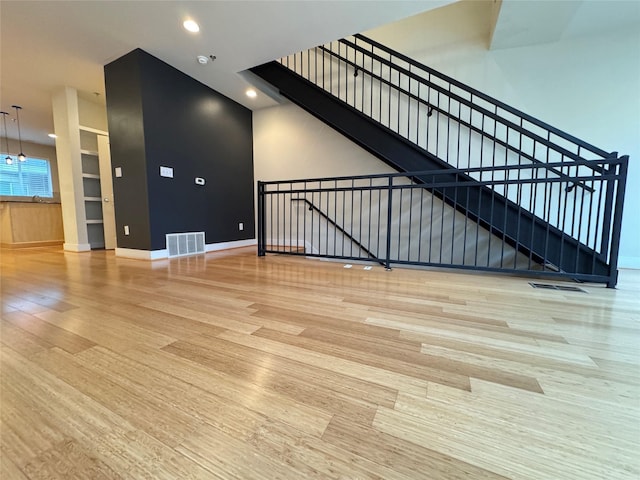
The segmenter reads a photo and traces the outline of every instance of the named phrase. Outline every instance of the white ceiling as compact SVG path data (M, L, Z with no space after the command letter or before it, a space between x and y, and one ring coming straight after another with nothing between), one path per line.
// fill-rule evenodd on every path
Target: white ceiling
M404 35L391 22L449 4L455 0L370 0L246 1L242 0L210 1L107 0L57 1L0 0L0 108L13 114L11 105L18 104L24 107L20 116L24 140L53 145L47 134L53 130L51 92L64 85L76 88L85 99L104 103L103 66L136 48L141 48L223 94L252 109L262 108L275 103L264 93L251 101L244 93L250 83L241 72L253 66L332 40L383 25L392 39ZM550 42L573 36L587 35L630 25L640 25L640 0L492 0L490 7L498 12L490 48L505 48ZM200 24L200 33L192 34L183 29L182 21L191 17ZM196 55L216 55L216 61L203 67L197 63ZM9 121L9 138L17 138L17 128ZM466 26L452 32L446 35L465 35ZM490 0L469 0L488 4Z
M263 95L254 100L248 99L244 93L249 84L238 72L297 51L447 4L453 0L293 1L48 1L13 1L1 0L0 5L0 108L13 114L12 103L23 107L20 117L24 140L47 144L53 144L46 134L53 130L50 92L61 86L72 86L94 101L104 102L103 66L136 48L141 48L225 95L252 109L273 105L273 100ZM183 30L182 21L191 17L201 25L198 35ZM211 55L218 57L214 62L202 67L196 62L196 55ZM16 128L9 123L9 138L17 138Z
M542 2L541 0L502 0L499 14L491 42L491 49L511 48L553 42L563 39L588 35L594 35L633 26L640 26L640 0L558 0Z

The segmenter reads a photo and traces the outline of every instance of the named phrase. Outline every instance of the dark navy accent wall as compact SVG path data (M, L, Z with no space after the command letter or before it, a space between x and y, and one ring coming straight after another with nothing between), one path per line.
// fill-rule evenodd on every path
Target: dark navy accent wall
M117 178L113 175L117 241L117 247L150 250L151 246L151 230L149 218L149 205L147 189L147 173L144 140L143 111L137 51L134 51L105 67L105 82L107 86L107 104L112 168L119 167L123 169L123 177ZM129 225L130 233L129 237L124 235L124 225Z
M119 114L111 111L112 87L109 83L109 71L131 55L135 56L138 73L138 102L142 104L145 180L149 208L147 213L150 229L150 243L146 246L128 247L155 250L165 248L165 233L204 231L207 243L228 242L255 238L252 133L252 117L251 111L141 50L137 50L105 67L110 135L112 144L119 131L112 131L111 119ZM160 177L160 166L173 167L173 178ZM114 157L112 146L112 162L114 167L129 159ZM123 179L114 178L114 197L119 195L118 181ZM204 186L195 185L195 177L203 177L206 182ZM122 182L123 189L131 188L130 184ZM237 227L241 221L244 225L243 232ZM113 91L117 92L123 88L115 86Z

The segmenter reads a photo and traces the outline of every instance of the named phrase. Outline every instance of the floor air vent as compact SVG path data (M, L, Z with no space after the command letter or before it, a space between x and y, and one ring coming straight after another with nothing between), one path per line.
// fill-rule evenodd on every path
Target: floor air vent
M187 233L182 233L166 234L166 241L168 252L168 258L198 254L205 253L205 239L204 232L191 232Z
M537 283L529 282L530 285L534 288L553 290L566 291L576 292L589 293L584 290L578 287L572 286L557 285L541 283Z

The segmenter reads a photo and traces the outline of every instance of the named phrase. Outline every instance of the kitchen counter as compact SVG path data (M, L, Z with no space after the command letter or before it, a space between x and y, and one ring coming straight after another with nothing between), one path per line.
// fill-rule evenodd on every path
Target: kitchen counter
M62 244L64 240L61 205L53 201L42 201L36 202L10 200L8 201L0 201L0 243L2 247L14 248Z

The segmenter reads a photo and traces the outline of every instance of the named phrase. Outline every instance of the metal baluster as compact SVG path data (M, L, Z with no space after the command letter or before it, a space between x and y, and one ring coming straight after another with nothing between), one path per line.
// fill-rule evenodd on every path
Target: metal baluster
M563 199L558 202L557 214L558 218L558 224L561 225L560 229L561 231L559 255L559 259L557 267L562 270L563 261L564 257L564 242L566 221L567 211L567 204L568 194L565 189L562 188L562 184L559 184L559 199ZM561 163L564 163L564 154L561 158ZM560 222L561 212L562 214L562 221Z
M351 234L352 238L353 236L353 226L354 224L353 219L354 211L353 213L354 205L354 181L352 178L351 183L351 200L350 217L350 221L349 230ZM351 242L350 245L350 256L353 257L353 242Z
M404 190L405 189L401 188L399 189L400 195L399 205L398 226L398 236L397 255L397 259L400 260L401 239L402 225L402 210L403 194Z
M430 240L429 245L428 262L431 263L432 254L433 234L433 224L434 202L434 195L435 189L433 185L435 185L435 178L432 174L431 181L431 197L430 220L429 226L430 232Z
M338 217L337 208L338 198L338 190L337 192L338 185L338 181L334 179L334 191L335 189L334 196L334 218L337 222ZM334 229L334 256L337 248L337 229Z
M310 206L309 211L311 212L310 217L310 246L311 252L313 255L313 246L315 241L314 232L314 217L313 210ZM315 206L315 193L313 190L311 193L311 204Z
M446 187L442 187L442 196L443 196L441 204L441 211L440 234L439 258L438 263L443 263L442 255L443 251L444 226L445 210Z
M381 216L382 212L381 208L382 200L382 188L381 186L378 190L378 218L377 225L378 225L377 246L376 255L379 259L380 255L380 248L381 240L380 242L381 224Z
M328 254L329 250L329 221L328 217L326 221L325 234L325 242L327 254ZM326 206L327 218L330 211L329 206L329 200L330 192L326 190ZM320 204L321 208L322 204Z
M281 233L280 230L280 184L277 184L276 203L276 220L277 236L276 238L278 242L277 247L277 251L281 251L280 245L279 241Z
M393 177L389 175L388 179L388 183L387 222L387 235L385 269L390 270L391 268L390 264L391 246L391 238L392 204Z
M473 125L473 107L469 105L469 123L470 127L468 129L468 152L466 168L471 168L471 164L472 136L472 130L471 126ZM484 142L484 136L482 133L479 138L480 142L480 166L482 166L482 153ZM482 113L482 127L481 129L484 133L484 119L485 115ZM473 94L471 94L470 98L471 104L473 101ZM460 111L459 113L460 117L461 115Z
M330 88L330 92L333 96L333 55L330 55L329 60L329 74L330 78L329 80ZM333 52L333 42L329 42L329 49L332 54Z
M620 238L624 198L626 187L626 182L629 156L624 156L617 159L619 165L613 164L610 165L610 170L612 174L616 174L616 178L609 181L617 183L616 187L615 205L611 237L611 251L609 263L610 274L607 288L614 288L617 281L618 254Z
M360 189L360 195L359 216L359 229L358 236L360 244L362 244L363 239L362 230L362 211L363 203L362 205L363 195L363 191L364 190ZM360 255L361 257L362 255L362 250L361 248Z
M290 247L290 251L297 254L297 246L298 242L297 237L297 233L296 231L295 244L294 243L294 239L293 204L294 202L292 201L293 197L291 191L293 189L291 181L289 185L290 192L286 194L285 211L288 207L289 211L289 228L290 232L289 235Z
M429 82L427 85L427 112L425 137L425 145L426 143L425 149L430 152L429 137L431 116L433 111L431 103L431 87ZM428 74L428 79L430 82L431 75L432 74Z
M258 256L265 256L265 252L266 248L264 234L264 224L266 211L265 210L265 186L262 181L258 181L258 221L257 228L258 250Z
M347 191L343 190L343 199L342 220L342 225L344 229L346 227L345 223L346 205L346 192ZM346 256L345 247L345 238L343 234L342 239L342 253L345 257Z
M344 102L348 104L349 100L348 87L349 84L348 79L348 62L347 64L348 56L348 52L349 48L345 44L345 54L344 59L342 63L344 63L345 85L345 95Z
M370 177L369 182L369 193L368 216L368 225L367 244L367 248L372 252L371 231L372 208L372 180Z
M422 237L423 225L423 213L424 193L425 189L420 187L420 211L419 218L418 241L418 258L419 263L421 260Z
M409 221L408 242L408 246L407 261L410 261L411 245L411 235L412 223L413 201L413 190L414 190L411 186L410 190L409 207Z
M530 210L532 214L531 225L531 233L529 242L530 248L529 247L528 264L528 270L532 269L533 260L534 242L534 235L537 215L536 214L536 205L538 186L538 182L537 184L539 168L534 167L532 170L533 176L532 174L533 179L532 188L533 192L532 201L531 205ZM535 144L534 142L534 157L535 155ZM544 210L543 213L544 216Z
M547 270L548 258L549 236L551 220L551 213L553 194L553 183L548 182L549 174L549 170L545 168L544 172L545 174L545 209L547 210L546 227L544 248L543 259L543 270ZM546 163L549 163L549 157L550 149L548 145L546 147ZM547 136L549 138L549 132Z
M577 193L578 195L578 188L573 188L572 190L574 198L573 201L573 215L571 229L571 236L577 240L576 250L576 254L574 272L580 273L578 267L579 263L580 245L580 237L582 218L582 213L583 209L582 205L584 197L584 190L582 190L583 194L581 196L581 203L577 219L577 237L576 234L576 216L578 208L577 204L578 202ZM575 176L579 178L579 167L577 164L575 167Z
M420 147L426 150L426 146L423 146L421 142L420 128L421 126L421 117L422 113L426 107L425 102L422 98L422 93L424 85L424 81L421 77L417 84L417 98L418 96L415 122L416 126L416 137L415 143Z
M470 187L466 186L467 187L463 187L466 193L465 216L464 223L463 246L462 261L463 265L466 265L466 258L467 236L467 229L469 218L469 202L471 194Z
M448 115L446 116L447 120L446 143L446 155L445 160L447 164L451 165L450 150L450 116ZM451 106L451 83L448 87L447 106L447 114L451 113L450 112Z

